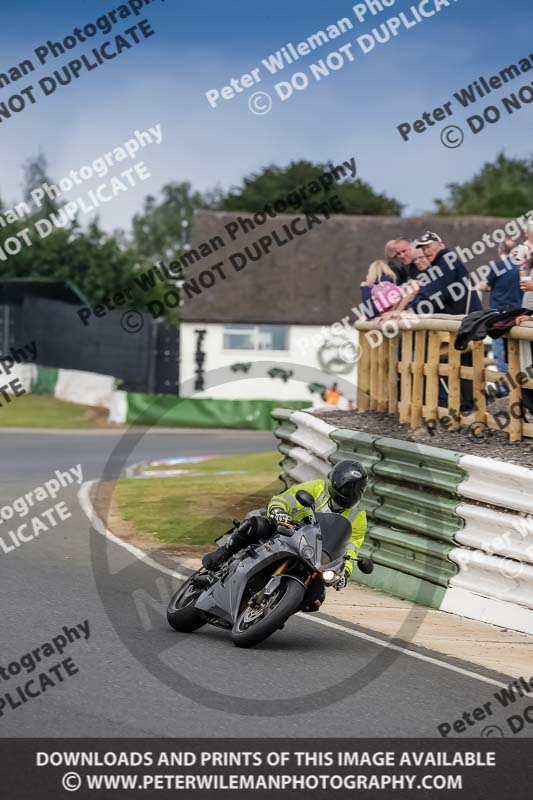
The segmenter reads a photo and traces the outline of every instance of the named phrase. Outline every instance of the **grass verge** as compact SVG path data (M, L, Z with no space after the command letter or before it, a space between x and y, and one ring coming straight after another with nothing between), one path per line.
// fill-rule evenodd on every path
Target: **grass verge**
M0 407L0 428L51 428L64 429L116 427L108 426L107 419L108 413L106 409L86 407L47 396L27 394L17 398L13 397L11 402Z
M130 530L140 535L148 533L160 543L193 548L201 546L203 550L231 526L232 518L242 519L249 510L265 506L272 495L284 488L277 476L279 472L279 452L262 453L222 457L196 464L179 465L193 474L170 478L154 478L123 480L116 482L113 500L116 509Z

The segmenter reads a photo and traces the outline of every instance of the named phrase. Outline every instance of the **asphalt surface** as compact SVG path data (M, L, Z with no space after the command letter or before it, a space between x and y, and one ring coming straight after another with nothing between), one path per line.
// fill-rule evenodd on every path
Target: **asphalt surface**
M169 593L180 584L93 532L77 498L78 485L63 488L57 498L39 503L39 512L63 500L73 516L7 554L0 551L0 577L3 601L0 622L0 666L4 667L61 633L61 629L89 620L90 638L69 643L62 656L46 657L33 672L0 680L1 697L62 659L72 657L78 672L14 709L6 706L0 719L0 736L74 737L79 736L188 736L438 736L437 726L491 700L497 688L473 677L390 651L378 645L298 616L260 648L247 651L235 648L226 632L207 627L191 635L176 634L168 627L164 614ZM226 431L141 434L127 441L121 433L1 433L0 508L53 477L54 471L82 464L84 481L119 475L127 464L151 458L253 452L275 448L272 434ZM4 520L0 525L3 538L14 525ZM505 678L471 667L474 672L500 680ZM505 715L500 712L487 723L501 724ZM478 736L483 725L468 730ZM397 635L408 640L405 630Z

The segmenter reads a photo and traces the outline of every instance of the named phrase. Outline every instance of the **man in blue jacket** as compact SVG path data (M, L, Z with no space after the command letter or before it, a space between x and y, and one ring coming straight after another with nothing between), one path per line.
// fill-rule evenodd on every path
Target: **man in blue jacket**
M415 243L415 247L419 248L432 264L429 270L431 281L423 281L418 292L408 307L417 313L442 313L454 315L466 314L482 309L482 304L476 291L471 287L467 270L464 264L458 256L447 248L439 235L427 230Z
M471 285L468 272L464 264L455 252L449 250L438 234L427 230L415 243L415 247L419 248L430 262L429 272L431 280L422 281L418 292L409 305L410 309L419 314L443 313L453 315L466 315L472 312L482 310L482 305L477 292ZM461 380L461 413L468 414L474 409L472 381ZM439 406L448 407L447 382L444 378L439 384ZM472 366L472 355L469 351L461 356L462 366Z
M498 250L501 259L496 262L486 280L480 283L479 287L481 291L490 292L490 308L496 310L504 310L522 306L523 294L520 288L520 271L517 264L512 259L510 254L516 243L510 239L500 244ZM503 337L493 340L492 346L498 372L508 372L508 367L505 349L505 341ZM509 394L508 387L499 386L499 394Z

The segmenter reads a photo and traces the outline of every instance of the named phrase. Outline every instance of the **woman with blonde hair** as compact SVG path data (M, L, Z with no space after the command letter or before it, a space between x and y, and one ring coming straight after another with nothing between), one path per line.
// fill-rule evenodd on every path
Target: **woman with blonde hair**
M377 260L370 263L366 278L361 284L362 299L367 318L371 319L393 310L401 300L402 295L396 284L396 276L392 268L383 260Z

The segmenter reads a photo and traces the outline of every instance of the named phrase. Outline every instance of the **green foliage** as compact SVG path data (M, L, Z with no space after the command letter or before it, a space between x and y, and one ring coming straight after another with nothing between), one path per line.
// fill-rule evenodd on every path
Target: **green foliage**
M151 261L157 261L162 258L172 261L181 254L187 241L194 209L209 207L211 200L192 190L191 184L187 182L165 184L161 190L162 200L158 203L155 197L150 195L145 198L143 213L134 216L132 224L134 241L140 255Z
M100 229L97 220L93 221L86 232L82 231L75 221L65 228L54 229L46 238L41 238L33 226L34 222L44 217L40 212L0 229L0 246L10 236L14 236L20 230L27 229L32 245L23 245L20 253L11 256L0 265L0 274L5 278L24 278L37 277L60 281L73 281L94 305L110 294L119 291L131 282L137 255L134 251L120 248L115 239Z
M48 176L46 159L41 153L37 158L28 160L23 167L24 178L23 195L31 213L0 228L0 247L8 239L25 230L31 242L31 246L24 243L20 252L0 262L0 276L4 278L41 278L59 281L72 281L87 297L91 304L101 303L108 297L129 287L139 266L139 254L134 247L120 240L119 235L109 235L102 230L96 217L88 226L86 230L82 230L77 220L69 221L59 205L45 196L41 206L37 207L31 200L31 191L45 182L54 183ZM139 288L132 293L131 308L143 308L147 301L159 298L164 287L157 283L153 291L147 295ZM65 227L54 227L50 234L42 239L34 225L39 220L49 218L51 214L55 214L57 221ZM5 212L5 205L0 202L0 211ZM152 264L146 264L144 268L149 268Z
M439 199L435 200L438 215L468 215L514 217L521 216L533 207L533 159L517 159L507 158L502 151L494 163L485 163L480 172L470 180L461 184L453 183L448 185L449 197L445 200Z
M328 165L312 163L308 161L303 160L296 162L292 162L286 167L268 166L259 173L244 178L243 187L235 188L219 201L220 210L258 212L267 205L286 198L299 189L304 188L313 181L317 181L323 173L329 170ZM328 195L338 195L347 214L388 215L400 215L402 207L399 202L384 195L374 192L370 186L361 180L346 179L341 183L334 183L329 191L315 194L306 194L302 205L288 210L288 212L320 213L320 208Z
M37 157L28 159L23 163L23 195L25 203L32 204L31 192L46 183L50 185L53 183L48 174L48 164L43 152L41 151ZM58 204L46 194L42 199L41 211L43 215L48 215L57 210Z

